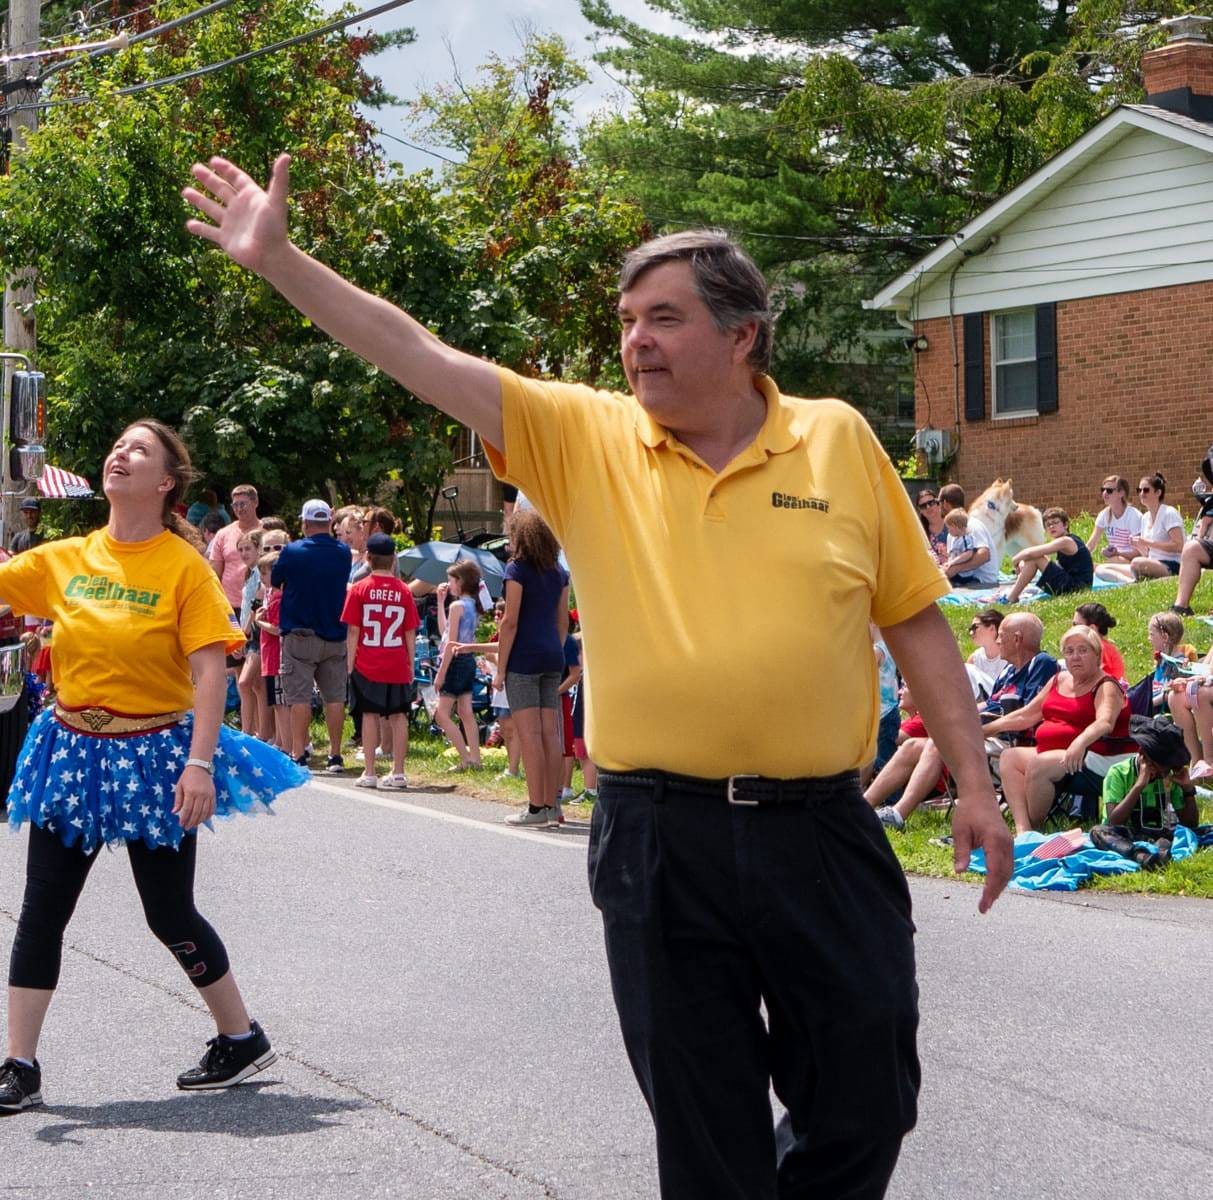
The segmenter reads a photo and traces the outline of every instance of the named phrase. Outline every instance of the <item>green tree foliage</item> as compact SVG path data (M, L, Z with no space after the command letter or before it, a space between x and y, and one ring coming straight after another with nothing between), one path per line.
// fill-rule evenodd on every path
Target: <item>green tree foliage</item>
M560 43L539 38L515 61L494 60L471 86L437 90L418 101L417 116L431 137L466 159L437 181L429 172L403 177L385 169L359 111L383 95L360 63L382 43L334 35L175 86L122 97L117 89L192 69L310 29L327 19L316 0L239 0L229 9L168 35L57 74L42 125L0 183L0 243L6 268L36 267L40 362L51 380L51 451L60 463L93 475L117 428L148 412L182 428L202 474L222 488L251 478L283 512L308 493L363 498L391 481L411 535L428 537L437 489L450 468L458 426L323 336L266 286L184 232L185 206L179 195L192 161L222 152L262 179L279 150L292 151L292 237L303 248L368 290L394 299L446 341L520 369L610 383L614 361L613 273L622 254L642 234L641 212L617 198L610 173L578 163L566 132L568 91L582 76ZM160 21L187 10L188 0L158 7Z
M215 15L114 56L83 62L53 76L45 95L54 104L0 186L0 237L6 268L36 267L40 362L51 381L51 450L59 461L93 475L116 430L135 416L152 413L183 429L203 475L224 487L250 477L285 507L309 492L361 497L394 476L404 481L408 514L427 531L433 493L449 461L449 423L360 361L335 347L267 287L185 233L181 190L193 160L224 152L262 179L280 149L294 152L293 237L310 252L380 291L417 294L419 316L440 328L463 320L462 306L444 283L466 272L430 186L401 181L382 186L370 128L358 111L378 86L360 64L371 43L338 35L315 39L210 75L123 98L117 89L187 71L308 31L331 18L315 0L241 0ZM162 22L196 6L180 0L156 8Z
M420 137L461 156L443 174L451 214L463 243L479 257L482 324L477 336L492 340L490 357L523 373L567 377L593 384L623 384L616 348L615 278L623 255L646 235L642 211L625 197L618 172L582 162L570 131L570 93L585 82L586 74L559 38L530 35L515 58L492 57L471 86L460 81L423 93L412 106Z
M684 33L658 34L614 12L609 0L580 0L586 16L609 38L598 58L624 80L635 102L627 113L602 121L587 142L594 159L625 171L654 223L671 227L707 222L736 231L776 282L783 304L775 366L783 387L813 394L840 393L879 417L904 352L883 315L863 313L858 303L1062 149L1120 102L1141 99L1137 65L1143 48L1158 40L1156 21L1197 7L1169 0L1148 6L1117 0L651 0L649 6L682 22Z

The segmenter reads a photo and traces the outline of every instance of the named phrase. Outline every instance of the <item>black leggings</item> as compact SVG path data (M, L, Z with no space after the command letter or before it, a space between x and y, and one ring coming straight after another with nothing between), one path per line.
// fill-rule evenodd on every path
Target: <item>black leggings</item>
M9 986L48 990L56 988L60 971L63 937L99 848L88 854L64 845L56 835L30 823L25 894L10 959ZM143 842L126 843L131 867L149 928L168 947L197 989L219 981L230 969L223 942L195 908L193 894L197 836L186 835L177 850L170 848L149 849Z

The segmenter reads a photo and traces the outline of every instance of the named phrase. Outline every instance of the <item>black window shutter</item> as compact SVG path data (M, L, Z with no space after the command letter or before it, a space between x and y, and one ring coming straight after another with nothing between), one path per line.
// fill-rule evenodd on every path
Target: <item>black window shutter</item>
M983 313L965 314L963 321L964 387L964 408L966 421L985 420L986 412L985 381L985 346Z
M1058 411L1058 376L1056 318L1056 302L1037 305L1035 309L1035 322L1037 373L1037 413L1053 413Z

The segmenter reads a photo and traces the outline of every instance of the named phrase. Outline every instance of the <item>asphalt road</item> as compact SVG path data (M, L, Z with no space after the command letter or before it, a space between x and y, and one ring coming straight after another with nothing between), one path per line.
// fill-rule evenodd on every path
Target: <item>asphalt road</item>
M656 1196L651 1129L615 1029L598 922L584 888L584 831L520 832L499 827L500 809L454 796L375 797L340 784L315 786L282 801L277 817L222 825L201 844L199 904L224 935L251 1008L272 1037L281 1058L257 1083L217 1095L184 1095L174 1090L174 1074L200 1057L209 1026L186 980L144 928L123 853L102 854L68 935L62 984L42 1042L46 1107L0 1121L0 1194L57 1197L227 1197L611 1198ZM973 888L916 880L925 1078L920 1125L907 1141L891 1193L895 1197L1205 1197L1213 1171L1207 1131L1211 1082L1213 904L1179 900L1004 898L988 918L978 917ZM8 946L20 899L24 836L0 836L0 949Z

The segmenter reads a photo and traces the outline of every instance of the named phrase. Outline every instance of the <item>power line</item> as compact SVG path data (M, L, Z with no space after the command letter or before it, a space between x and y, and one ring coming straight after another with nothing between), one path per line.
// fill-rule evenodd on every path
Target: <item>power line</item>
M174 85L205 76L343 29L413 2L413 0L388 0L379 6L329 23L299 35L205 66L159 79L147 81L116 90L114 95L127 96ZM97 97L89 93L50 101L33 101L10 106L0 111L0 117L7 117L21 111L41 111L95 101ZM216 4L208 7L222 7L233 0L216 0ZM153 31L149 30L137 37L151 36Z
M214 0L211 3L129 37L127 44L134 45L159 36L230 6L235 0ZM80 60L72 58L48 66L37 78L37 84L41 84L51 75L65 68L73 65ZM88 60L97 57L97 52L87 55Z
M459 160L451 158L438 152L420 145L410 142L403 138L388 132L377 126L372 125L371 128L379 135L401 144L410 149L429 155L449 164L461 166L465 164Z

